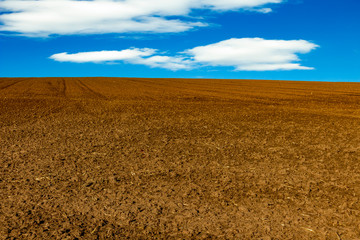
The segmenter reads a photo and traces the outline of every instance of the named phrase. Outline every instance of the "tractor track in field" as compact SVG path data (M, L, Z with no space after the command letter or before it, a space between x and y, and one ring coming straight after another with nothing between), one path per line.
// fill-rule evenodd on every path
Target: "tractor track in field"
M26 81L27 80L18 80L16 81L15 81L11 83L4 86L0 86L0 91L4 90L13 86L19 83Z
M81 80L78 80L77 82L80 87L87 96L92 97L96 99L107 100L107 97L106 97L100 93L96 91L95 91L92 89Z

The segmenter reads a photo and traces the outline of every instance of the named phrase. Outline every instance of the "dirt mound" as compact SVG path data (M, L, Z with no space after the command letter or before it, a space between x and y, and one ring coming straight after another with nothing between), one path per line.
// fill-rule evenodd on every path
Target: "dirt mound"
M360 111L359 107L360 83L325 83L266 81L159 79L104 78L25 78L21 79L0 79L0 239L103 239L107 238L156 239L360 239Z

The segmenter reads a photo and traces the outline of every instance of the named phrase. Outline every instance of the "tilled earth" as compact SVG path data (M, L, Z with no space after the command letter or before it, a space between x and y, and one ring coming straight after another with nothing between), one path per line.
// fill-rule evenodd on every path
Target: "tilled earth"
M158 79L102 78L79 78L7 79L0 79L0 239L265 239L360 239L360 83L326 83L267 81Z

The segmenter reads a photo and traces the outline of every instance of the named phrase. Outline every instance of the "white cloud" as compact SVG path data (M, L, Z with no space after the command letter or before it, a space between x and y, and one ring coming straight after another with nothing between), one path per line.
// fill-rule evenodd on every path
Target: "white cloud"
M255 9L254 11L262 13L269 13L273 11L271 8L262 8L260 9Z
M50 58L56 61L63 62L86 63L92 62L93 63L98 63L115 62L122 61L127 63L144 65L148 66L153 67L163 68L173 70L187 70L192 68L192 62L181 57L173 57L157 55L154 54L158 51L154 49L144 48L141 49L137 48L128 49L119 51L103 51L83 52L71 54L66 53L60 53L52 55Z
M238 71L263 71L286 70L309 70L314 68L299 65L300 58L296 54L306 54L319 46L304 40L267 40L260 38L244 38L238 39L234 38L213 44L197 47L187 50L176 56L167 56L158 54L158 50L146 48L133 48L120 51L108 51L86 52L72 54L64 53L54 54L49 58L62 62L73 62L80 63L91 62L96 63L121 61L132 64L138 64L153 67L174 70L189 70L197 67L208 66L218 66L233 67Z
M298 62L300 60L297 54L305 54L318 47L317 45L304 40L292 40L288 41L284 40L267 40L260 38L244 38L238 39L234 38L209 45L197 47L186 51L188 54L192 55L195 62L210 66L231 66L240 71L258 71L281 70L293 70L297 69L304 70L314 68L301 66Z
M147 58L140 58L134 59L129 61L129 63L146 65L151 67L154 68L162 68L169 69L174 71L181 70L189 70L193 68L194 68L194 62L186 58L177 56L178 57L164 56L163 56L158 55Z
M77 34L127 33L130 32L147 32L154 33L177 32L183 32L198 26L206 26L206 23L198 22L194 22L186 18L194 9L208 9L212 11L233 11L241 9L261 12L266 13L271 12L271 8L261 8L266 5L280 3L284 0L0 0L0 11L4 12L0 15L0 31L16 32L26 36L35 37L44 37L54 34L66 35Z
M145 48L141 49L135 48L130 49L119 51L102 51L84 52L73 54L63 53L53 54L50 58L60 62L72 62L79 63L92 62L97 63L113 61L126 60L143 57L153 55L157 50Z

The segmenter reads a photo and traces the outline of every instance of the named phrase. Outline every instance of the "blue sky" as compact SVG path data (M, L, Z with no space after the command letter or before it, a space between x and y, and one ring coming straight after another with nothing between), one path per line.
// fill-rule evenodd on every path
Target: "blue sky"
M360 81L360 1L356 0L187 0L94 0L87 1L72 0L0 0L0 77L101 76L124 77L224 78L239 79L267 79L323 81Z

